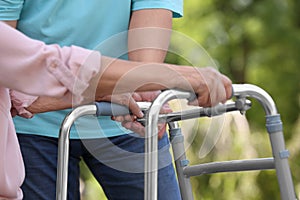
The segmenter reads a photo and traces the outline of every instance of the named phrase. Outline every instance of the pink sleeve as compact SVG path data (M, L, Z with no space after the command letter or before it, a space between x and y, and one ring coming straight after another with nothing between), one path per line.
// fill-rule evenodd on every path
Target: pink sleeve
M47 45L40 41L34 40L27 37L18 31L1 22L0 23L0 52L1 56L0 63L0 85L23 93L35 96L47 96L60 97L73 95L78 101L82 100L82 94L88 86L88 81L100 71L100 54L99 52L87 50L76 46L66 47L61 48L57 45ZM37 97L28 96L27 104L33 101Z

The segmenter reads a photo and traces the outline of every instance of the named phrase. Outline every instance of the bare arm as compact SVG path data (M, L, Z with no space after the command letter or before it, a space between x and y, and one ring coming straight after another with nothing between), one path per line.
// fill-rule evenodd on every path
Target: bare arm
M72 103L65 100L51 97L39 97L36 101L27 108L26 109L30 112L34 114L46 112L65 109L72 108Z
M14 28L18 27L17 26L17 20L13 20L11 21L4 21L4 22Z
M129 50L128 54L129 60L135 61L150 62L154 62L163 63L165 59L169 45L172 28L172 11L165 9L141 9L143 10L133 11L131 17L128 35L128 44ZM121 121L123 126L135 132L144 133L144 127L136 121L125 121L129 116L120 116L115 119ZM144 92L136 93L132 95L135 101L153 101L160 92L161 91L154 91L150 92ZM161 138L165 132L165 125L159 125L159 138ZM163 110L163 112L171 112L170 108L166 106L167 109ZM132 108L136 111L140 111L139 107L137 106ZM141 97L139 98L134 98L135 97Z
M140 61L163 62L165 58L168 48L171 31L166 31L172 29L172 12L168 10L164 9L152 9L146 10L133 11L130 23L128 40L129 48L134 49L134 50L128 52L129 60ZM65 100L48 97L39 97L32 105L27 108L31 113L39 113L62 109L71 108L73 103L64 101ZM156 47L157 48L145 48L145 46L152 43L145 43L145 37L149 41L160 41ZM9 21L8 24L16 28L17 21ZM102 99L102 95L100 95L98 99ZM138 108L132 108L136 110Z
M102 56L102 66L103 70L95 92L96 96L96 100L102 98L107 95L111 95L113 92L117 94L129 92L142 91L150 91L161 90L171 88L176 88L194 92L198 95L198 99L197 105L206 107L208 106L215 105L220 102L224 102L230 97L232 92L231 87L231 82L228 78L212 68L195 68L188 66L181 66L156 63L144 63L121 60L106 57ZM44 106L41 108L34 108L34 104L27 109L33 112L44 112L58 109L58 107L63 108L72 107L71 102L65 102L62 100L56 100L57 102L53 104L53 100L49 99L41 100L45 97L41 97L36 101L40 101Z
M139 10L132 13L129 30L128 34L129 60L147 62L164 62L167 51L169 45L172 26L172 11L164 9L146 9L144 10Z
M231 81L212 68L195 68L187 66L179 66L159 63L139 62L128 61L115 59L102 56L101 59L101 69L99 73L99 82L97 79L94 84L90 84L90 88L97 88L95 92L97 98L101 98L106 95L109 95L113 93L122 93L138 91L143 91L158 90L170 88L176 88L185 90L194 91L198 96L199 101L197 104L201 106L207 106L214 105L219 102L223 102L231 96ZM35 44L38 42L21 37L29 42ZM46 45L41 45L46 49L51 48ZM20 47L22 52L25 49ZM66 46L66 50L69 50ZM61 50L57 49L55 50L59 51ZM76 53L76 50L72 53Z
M108 57L102 56L102 71L101 78L98 83L96 94L98 96L110 94L112 91L116 93L121 93L137 91L148 91L168 89L176 88L195 92L198 96L199 101L197 104L201 106L206 106L216 105L217 103L226 101L226 99L230 98L232 92L231 87L231 81L226 77L213 68L208 67L202 68L196 68L188 66L182 66L158 63L146 63L129 61L114 59Z

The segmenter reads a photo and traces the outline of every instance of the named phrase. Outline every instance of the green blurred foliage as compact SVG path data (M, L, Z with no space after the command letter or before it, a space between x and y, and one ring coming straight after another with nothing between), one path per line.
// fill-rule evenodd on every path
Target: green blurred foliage
M230 77L234 83L249 83L254 84L264 89L272 96L281 115L284 126L284 130L287 146L291 151L290 162L297 192L299 193L300 173L299 145L300 137L299 121L300 101L300 72L299 68L300 58L300 0L276 0L272 1L262 0L189 0L185 2L184 18L174 19L174 30L178 31L193 39L203 47L213 59L220 71ZM194 193L200 196L195 199L253 199L257 200L264 199L280 199L275 173L270 171L255 173L251 172L244 174L239 173L233 174L223 174L204 176L193 178ZM255 149L255 156L270 156L270 146L265 128L265 114L259 103L253 100L253 106L247 113L247 119L253 132L250 136L252 143L251 148ZM226 148L219 152L217 147L203 159L199 160L198 153L202 140L195 138L189 153L191 162L203 162L243 158L243 151L249 151L242 140L232 131L231 139L235 141L229 145L225 143ZM169 54L166 61L178 64L188 64L181 56ZM178 48L189 48L183 42ZM201 131L198 126L197 130L201 136Z
M97 200L102 199L100 200L105 200L107 199L101 187L97 181L94 177L89 169L82 159L80 163L80 173L81 171L80 178L80 186L81 200Z
M298 118L300 109L299 105L300 77L299 63L300 59L300 15L298 10L300 6L299 0L278 0L274 1L260 0L208 0L204 1L194 0L185 1L184 13L184 17L179 19L174 19L174 29L197 41L209 54L216 62L220 70L231 78L234 83L251 83L260 86L273 96L284 121L287 132L290 132ZM249 117L254 118L258 123L255 125L264 124L264 113L260 110L255 108L249 113Z

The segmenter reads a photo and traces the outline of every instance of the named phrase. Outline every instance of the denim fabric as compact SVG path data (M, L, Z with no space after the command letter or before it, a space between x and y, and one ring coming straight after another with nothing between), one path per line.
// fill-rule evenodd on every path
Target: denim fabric
M83 159L95 177L101 185L108 199L117 200L142 200L144 195L144 176L143 172L144 166L144 139L132 134L108 138L79 140L70 140L70 154L68 184L68 199L74 200L80 199L79 186L79 161ZM23 134L18 134L21 149L24 159L26 175L22 188L24 195L24 200L55 200L56 184L57 146L57 138ZM169 142L166 134L159 142L159 150L158 193L158 199L163 200L174 200L181 199L169 149Z

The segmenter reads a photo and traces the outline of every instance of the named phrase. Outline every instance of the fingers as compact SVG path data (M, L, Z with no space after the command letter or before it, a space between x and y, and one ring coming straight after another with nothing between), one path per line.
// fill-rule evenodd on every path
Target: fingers
M152 91L150 92L143 92L133 93L131 99L129 99L129 107L131 111L135 116L125 115L127 116L117 116L113 118L113 119L117 121L122 122L122 126L142 136L146 135L145 134L145 128L143 125L136 121L137 117L142 118L143 117L143 113L139 115L137 112L141 111L136 102L137 101L152 101L162 92L160 91ZM158 127L158 139L162 138L166 131L166 124L159 124ZM169 104L164 104L160 111L160 113L166 114L172 112L172 110Z
M128 115L124 115L126 116L112 116L111 119L119 122L123 122L126 121L131 122L136 120L136 116Z
M124 121L123 123L122 121L122 126L142 136L146 135L145 134L145 127L141 124L139 122L133 121Z
M226 96L227 100L231 98L232 98L233 94L232 82L229 78L224 75L222 75L223 81L224 86L226 91Z
M225 103L227 100L231 98L232 94L232 83L230 79L216 70L216 69L209 67L205 67L207 68L198 68L197 73L194 72L190 81L194 90L197 95L197 100L195 100L191 102L189 102L189 105L196 105L204 107L209 107L214 106L221 102L221 103Z
M230 79L224 75L219 73L219 78L220 78L219 82L217 82L218 85L216 90L211 93L217 93L213 103L211 104L214 105L215 105L219 103L219 102L224 103L229 99L232 97L232 92L233 94L232 87L232 83Z
M145 127L140 123L136 121L136 118L130 115L125 115L127 116L120 116L112 117L112 119L116 121L121 122L121 123L123 127L132 131L142 136L145 136ZM166 125L165 123L161 123L159 124L158 125L158 139L161 139L166 132Z
M171 113L173 111L168 103L167 103L163 105L160 111L160 114L164 114Z
M139 118L142 118L144 115L137 103L133 98L129 98L129 102L128 106L133 115L134 115Z
M143 125L136 121L130 121L132 122L127 121L123 121L125 122L122 122L122 126L142 136L145 136L145 127ZM166 135L166 124L158 124L158 139L161 139L164 135L165 133Z
M109 95L104 97L103 96L101 100L108 101L122 105L124 105L128 107L132 114L140 118L142 118L144 115L140 108L135 100L136 99L138 100L142 98L137 94L135 93L132 94L128 93L122 93L124 94L113 95ZM120 118L121 117L117 118L120 119Z
M166 135L166 124L164 123L162 124L158 124L158 139L161 139L164 135L165 133Z
M14 117L18 114L17 110L16 109L12 107L10 111L11 112L11 116Z
M135 101L140 102L138 101L142 101L142 97L140 93L134 92L132 95L132 97Z

